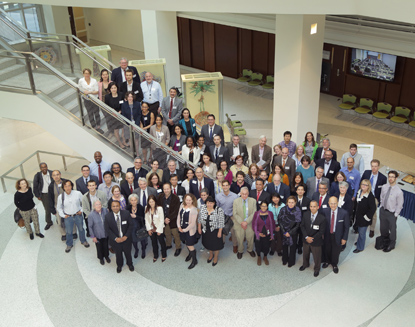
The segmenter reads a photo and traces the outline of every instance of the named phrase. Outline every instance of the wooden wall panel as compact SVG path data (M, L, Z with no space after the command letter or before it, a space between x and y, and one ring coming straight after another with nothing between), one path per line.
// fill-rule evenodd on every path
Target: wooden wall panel
M242 73L243 69L252 69L252 32L251 30L243 29L239 29L239 45L238 50L239 64L238 68L239 73Z
M213 23L203 22L204 42L204 48L205 70L210 72L214 72L216 70L215 67L215 28Z
M266 77L268 70L268 33L253 31L252 34L252 68L253 72L261 73Z
M274 69L275 63L275 34L268 34L268 70L267 75L274 75L274 73L275 67Z
M395 106L399 105L400 99L400 91L401 87L399 84L391 83L387 83L385 88L385 92L383 101L391 104L394 106Z
M378 100L379 89L379 85L380 81L367 78L363 78L358 76L349 74L350 75L346 75L345 84L345 92L356 95L359 98L366 97L371 99L377 102Z
M179 54L180 64L187 66L192 66L191 53L190 27L190 24L189 19L183 18L178 17L178 23L179 45Z
M203 70L205 69L204 48L204 42L203 21L191 20L190 23L191 48L192 66L193 67Z
M403 74L399 105L406 106L411 108L415 108L415 77L414 79L415 73L415 59L406 58L405 64L405 68Z
M235 27L228 26L216 24L215 27L215 63L216 71L220 72L224 75L234 78L238 78L239 74L238 67L238 29Z

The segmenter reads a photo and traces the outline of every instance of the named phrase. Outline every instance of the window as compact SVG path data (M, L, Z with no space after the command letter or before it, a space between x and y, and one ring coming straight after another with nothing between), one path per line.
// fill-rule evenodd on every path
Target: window
M30 31L37 32L45 32L43 17L42 7L40 5L32 4L24 4L4 2L0 2L0 8L7 12L11 18L17 21L24 27Z

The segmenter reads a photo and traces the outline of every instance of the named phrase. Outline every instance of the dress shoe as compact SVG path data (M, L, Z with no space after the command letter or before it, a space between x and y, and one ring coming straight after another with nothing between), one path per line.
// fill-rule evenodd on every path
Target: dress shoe
M107 263L111 263L111 261L109 257L105 257L105 259Z
M256 257L255 252L251 251L250 253L248 250L248 254L249 253L251 257L255 257L255 255Z
M236 258L241 259L243 255L243 253L239 253L238 251L237 256L238 257Z
M134 266L132 265L131 266L130 264L129 269L132 273L134 270Z
M47 230L54 224L52 223L48 224L47 224L44 229L45 230Z
M269 260L268 262L267 256L264 256L263 260L265 264L265 265L269 265Z
M282 257L280 256L282 256L282 252L278 252L278 256Z
M290 268L295 264L288 264L288 268Z
M213 258L212 256L212 258L209 259L209 257L207 260L208 265L211 261L212 263Z
M357 242L355 242L354 245L357 246Z
M44 238L44 235L41 233L36 233L36 237L37 236L41 238Z
M105 263L104 259L100 259L100 264L102 265L106 264Z
M122 271L122 267L117 267L117 273L120 273Z
M287 265L287 264L286 260L285 263L283 260L283 265Z
M218 262L214 263L216 262L212 262L212 266L216 266Z
M32 233L30 233L29 236L32 241L34 238L34 234Z
M86 235L87 237L91 237L90 236L89 230Z
M181 252L181 248L178 249L177 248L174 254L175 257L179 256Z
M190 252L189 253L187 257L186 256L185 262L187 262L191 260L192 256Z
M86 241L83 243L81 244L83 244L85 248L89 248L90 246L90 244Z
M136 250L135 249L134 258L138 258L138 251Z
M166 249L167 250L171 249L173 247L171 246L167 246Z
M358 253L363 251L361 250L355 249L353 252L354 253Z
M270 250L269 255L273 256L275 252L276 251L271 251Z
M78 236L75 232L73 235L73 238L74 240L78 238Z
M298 248L298 253L300 256L303 252L301 248L299 250Z
M67 246L65 250L66 253L69 253L71 250L73 246Z
M298 269L301 271L303 271L307 268L303 266L302 266Z
M142 248L142 251L141 258L144 259L146 255L145 248Z
M318 277L319 275L319 271L314 271L314 277Z
M374 231L370 231L369 236L369 238L373 238L374 236Z
M391 247L389 246L385 248L384 247L383 252L389 252L393 250L394 248L395 247Z
M260 255L259 257L258 255L257 261L257 265L260 266L261 266L262 262Z
M62 235L64 236L61 236L61 241L66 241L66 235Z
M322 268L326 268L330 265L328 263L323 263Z
M115 251L111 248L109 248L109 252L113 254L115 254Z
M336 275L339 271L339 270L337 266L336 266L334 268L333 266L333 271Z
M238 247L237 246L233 246L233 253L235 253L236 255Z
M354 235L355 234L358 234L358 231L357 230L353 230Z

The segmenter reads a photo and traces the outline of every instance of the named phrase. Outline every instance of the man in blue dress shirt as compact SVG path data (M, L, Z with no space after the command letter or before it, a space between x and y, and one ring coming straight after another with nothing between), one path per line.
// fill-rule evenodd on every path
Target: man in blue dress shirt
M354 158L350 157L348 158L347 159L347 167L343 167L340 171L344 173L347 179L347 181L351 187L353 191L353 196L352 200L354 201L358 190L360 185L360 179L361 181L360 172L355 168L354 167Z
M111 171L111 165L108 163L102 160L102 156L101 152L98 151L94 153L94 159L95 161L90 163L89 167L90 169L90 175L92 175L98 177L98 181L100 185L103 181L103 174L107 171Z

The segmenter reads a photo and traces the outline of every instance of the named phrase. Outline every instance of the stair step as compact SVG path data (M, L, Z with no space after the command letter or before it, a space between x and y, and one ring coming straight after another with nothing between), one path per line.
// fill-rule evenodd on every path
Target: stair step
M20 75L26 72L26 66L24 65L14 65L9 67L8 67L0 71L0 82L5 85L18 86L22 87L22 86L29 84L28 79L28 74L23 74L27 76L23 82ZM9 85L9 81L5 82L5 81L11 79L10 83ZM17 82L16 80L17 77Z
M53 99L60 104L65 107L66 107L66 103L67 104L77 97L77 94L75 90L71 88L72 89L67 89L56 96Z
M0 70L13 66L16 64L16 59L10 58L3 58L1 59L0 60Z

